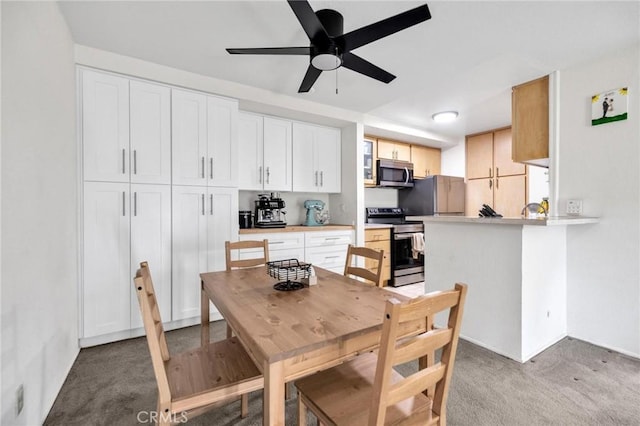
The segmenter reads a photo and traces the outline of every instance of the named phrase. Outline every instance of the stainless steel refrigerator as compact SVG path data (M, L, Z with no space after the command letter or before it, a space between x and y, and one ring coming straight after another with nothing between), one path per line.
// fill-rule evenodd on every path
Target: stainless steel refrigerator
M399 201L399 207L404 209L406 215L411 216L436 215L464 215L465 211L465 185L464 178L458 177L439 175L435 175L420 179L415 179L413 188L400 190L398 195Z

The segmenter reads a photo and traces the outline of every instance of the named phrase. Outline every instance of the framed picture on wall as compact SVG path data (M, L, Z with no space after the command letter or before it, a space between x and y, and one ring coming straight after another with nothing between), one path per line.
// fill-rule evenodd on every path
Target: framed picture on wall
M593 126L627 119L628 100L627 91L627 87L623 87L598 94L592 96L592 118L591 122Z

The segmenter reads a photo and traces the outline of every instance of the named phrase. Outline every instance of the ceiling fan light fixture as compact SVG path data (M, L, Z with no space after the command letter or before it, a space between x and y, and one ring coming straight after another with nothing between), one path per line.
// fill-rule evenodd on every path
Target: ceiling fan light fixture
M311 63L316 69L324 71L328 71L336 69L342 65L342 61L339 56L329 53L322 53L317 55L312 58Z
M442 111L444 112L439 112L432 115L432 119L436 122L445 123L454 121L458 116L458 112L456 111Z

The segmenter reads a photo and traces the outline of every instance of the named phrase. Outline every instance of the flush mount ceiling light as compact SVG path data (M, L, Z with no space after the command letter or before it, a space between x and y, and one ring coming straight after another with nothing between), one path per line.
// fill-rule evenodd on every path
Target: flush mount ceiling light
M456 119L458 115L458 111L443 111L445 112L440 112L432 115L432 119L436 122L450 122Z

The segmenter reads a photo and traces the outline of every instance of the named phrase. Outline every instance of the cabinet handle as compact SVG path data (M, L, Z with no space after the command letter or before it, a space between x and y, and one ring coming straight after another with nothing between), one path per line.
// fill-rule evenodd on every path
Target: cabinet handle
M496 177L499 177L500 176L499 171L499 167L496 167Z
M325 237L325 241L329 241L336 240L340 239L340 237Z
M134 174L137 174L137 150L133 150L134 169Z
M286 243L284 242L286 241L271 241L270 239L269 244L269 245L282 244Z
M499 179L496 178L496 189L499 189Z
M318 171L315 171L315 186L318 186Z
M493 177L492 172L492 168L489 168L489 177L491 178Z
M209 166L210 164L210 179L213 180L213 159L214 158L210 157Z
M261 166L259 166L259 171L258 176L259 182L261 185L263 181L262 177L263 171L263 167Z
M125 207L125 191L123 191L122 194L122 215L123 217L126 216Z
M491 190L492 186L492 179L490 179L489 182L489 187Z
M137 192L134 192L134 216L137 216Z
M331 259L338 258L342 257L337 255L335 256L326 256L325 259Z
M122 152L122 174L125 174L125 150L123 147Z
M323 186L323 171L320 171L320 186Z
M205 216L205 202L204 198L206 196L203 194L201 194L201 215Z
M266 167L266 183L269 184L270 182L270 167Z
M214 216L213 215L213 194L210 194L210 215Z
M205 158L203 155L201 158L201 178L205 179Z

